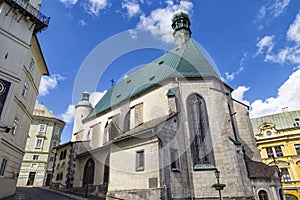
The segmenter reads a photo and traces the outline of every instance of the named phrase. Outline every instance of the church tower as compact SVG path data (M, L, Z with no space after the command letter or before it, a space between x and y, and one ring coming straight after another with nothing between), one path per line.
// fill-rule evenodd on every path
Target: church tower
M81 102L80 100L76 106L75 105L74 123L73 128L72 141L76 141L76 134L80 132L83 129L82 124L82 120L88 116L91 113L93 109L92 105L89 100L90 95L89 92L85 91L84 93L83 91Z
M179 9L173 14L172 19L172 29L174 30L173 35L175 38L175 43L176 47L180 47L184 45L189 41L191 37L191 33L190 26L191 24L189 16L187 11Z

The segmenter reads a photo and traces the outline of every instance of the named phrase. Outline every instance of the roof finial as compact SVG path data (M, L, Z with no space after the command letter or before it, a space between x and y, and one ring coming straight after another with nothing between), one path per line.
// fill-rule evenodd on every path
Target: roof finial
M181 8L181 0L179 0L177 1L178 9L179 11Z

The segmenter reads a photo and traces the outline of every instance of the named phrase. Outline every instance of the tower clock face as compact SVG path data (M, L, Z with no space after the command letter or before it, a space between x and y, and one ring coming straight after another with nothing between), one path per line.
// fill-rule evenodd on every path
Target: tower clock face
M0 95L4 93L6 89L5 85L1 80L0 82Z

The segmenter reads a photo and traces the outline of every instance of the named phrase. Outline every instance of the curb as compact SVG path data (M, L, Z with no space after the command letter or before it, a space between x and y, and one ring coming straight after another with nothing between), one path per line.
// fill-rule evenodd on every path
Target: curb
M59 194L73 199L78 200L88 200L88 198L85 198L74 195L67 193L66 193L59 191L55 190L45 187L39 187L39 189L45 190L51 192Z

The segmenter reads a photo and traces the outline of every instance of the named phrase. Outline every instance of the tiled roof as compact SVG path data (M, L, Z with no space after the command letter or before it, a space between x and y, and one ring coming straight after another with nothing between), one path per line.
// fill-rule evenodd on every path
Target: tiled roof
M294 124L296 123L295 119L298 118L300 119L300 110L296 110L296 111L283 112L281 113L270 115L265 116L251 119L251 123L255 134L258 133L259 133L259 128L262 124L267 123L271 123L275 124L275 128L278 130L293 128L296 126ZM300 121L299 122L297 123L300 123Z
M176 48L158 58L149 64L143 67L137 71L110 88L107 92L97 104L91 114L86 119L91 118L107 110L121 102L133 97L154 86L157 85L170 78L210 78L212 77L220 79L209 60L205 55L198 47L192 39L186 45L180 48Z
M248 176L250 179L257 178L267 178L278 177L277 171L278 173L278 171L276 166L269 166L261 162L252 161L251 159L246 156L245 155L246 159L246 163L248 171Z

